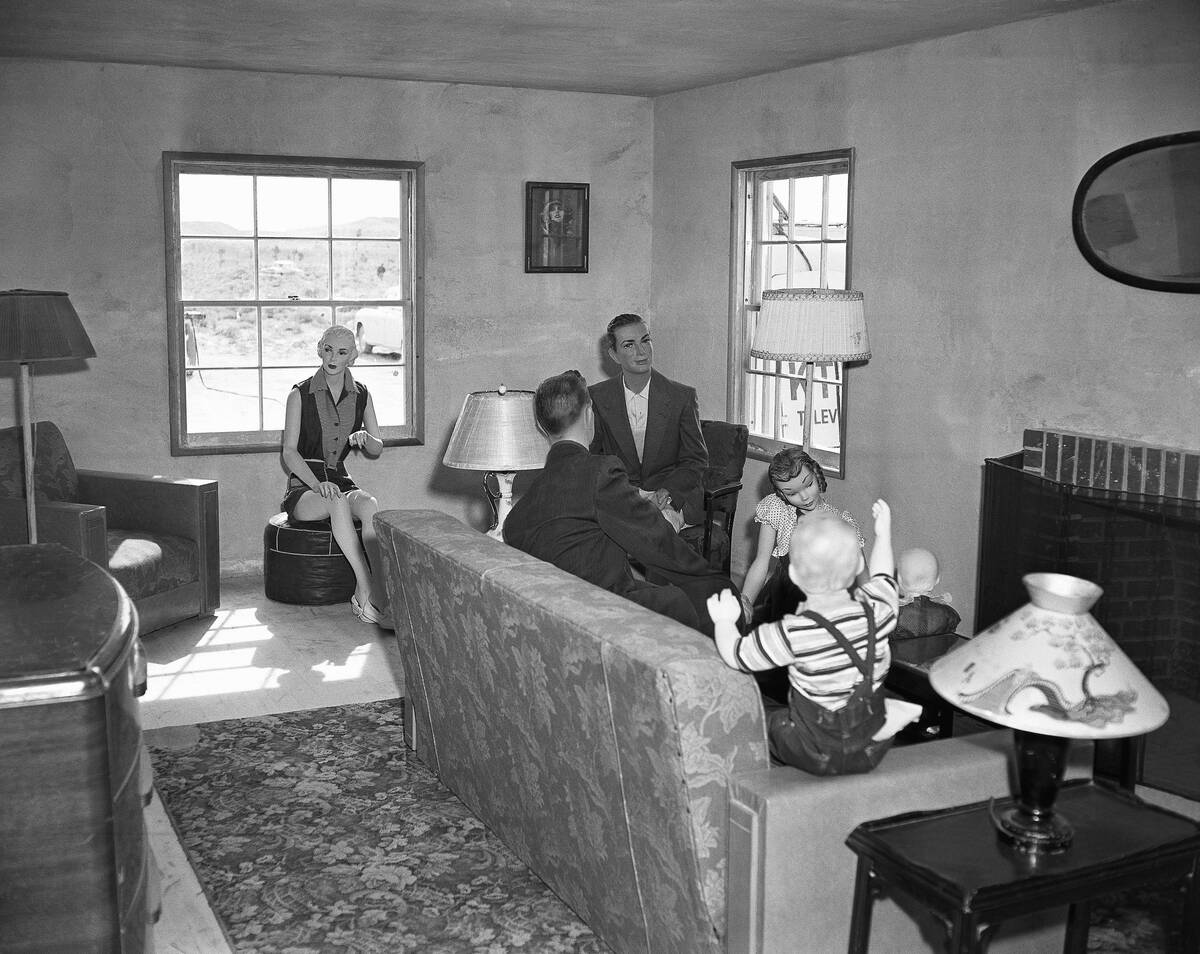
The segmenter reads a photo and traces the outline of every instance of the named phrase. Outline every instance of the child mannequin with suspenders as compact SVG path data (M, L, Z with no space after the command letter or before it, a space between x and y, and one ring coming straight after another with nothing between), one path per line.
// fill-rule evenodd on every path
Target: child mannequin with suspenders
M790 544L789 573L807 599L777 622L762 623L742 637L735 626L743 609L728 591L709 599L718 650L728 666L748 672L786 666L790 687L786 706L763 699L772 759L822 776L869 772L889 749L892 737L884 732L885 708L881 687L890 664L889 636L895 627L898 608L898 590L894 572L890 507L879 499L873 506L875 540L866 566L871 577L863 584L851 589L864 564L856 530L836 516L818 514L798 522Z

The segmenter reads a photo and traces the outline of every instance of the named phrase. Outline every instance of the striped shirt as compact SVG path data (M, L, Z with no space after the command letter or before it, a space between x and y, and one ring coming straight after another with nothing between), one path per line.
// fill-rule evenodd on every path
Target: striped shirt
M789 682L794 691L831 710L838 710L845 706L854 688L863 679L862 674L826 629L813 619L801 615L807 604L801 603L795 614L788 614L779 621L762 624L736 641L734 653L742 671L757 671L786 666L789 671ZM890 634L895 628L898 609L898 589L894 576L880 573L856 590L855 595L869 604L874 616L877 632L873 678L875 690L881 686L890 665ZM821 605L820 613L852 643L860 658L866 654L868 628L862 605L848 593Z

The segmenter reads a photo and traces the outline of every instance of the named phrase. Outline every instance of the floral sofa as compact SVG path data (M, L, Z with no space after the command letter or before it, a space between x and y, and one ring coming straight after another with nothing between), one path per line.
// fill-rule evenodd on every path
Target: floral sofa
M705 636L525 555L439 512L388 510L374 517L405 678L407 742L453 792L616 952L822 954L847 949L855 859L844 838L861 821L902 812L965 803L1008 792L1007 733L991 732L894 749L871 775L824 779L769 765L761 706L754 680L725 667ZM886 899L874 906L872 953L941 951L939 930L917 911ZM991 951L1061 950L1063 918L1008 923L994 938Z

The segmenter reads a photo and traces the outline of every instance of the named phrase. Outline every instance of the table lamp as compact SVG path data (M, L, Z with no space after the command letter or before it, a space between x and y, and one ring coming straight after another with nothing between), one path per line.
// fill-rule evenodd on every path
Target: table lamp
M547 440L537 428L534 409L535 392L523 390L509 390L503 384L497 390L472 392L466 397L442 461L448 467L485 471L484 487L494 519L487 535L502 541L502 527L512 504L512 486L516 471L542 469L548 449ZM489 477L495 480L495 491L489 485Z
M763 291L761 308L750 350L751 357L769 360L805 363L805 410L803 418L802 449L810 453L812 426L811 406L813 390L814 363L866 361L871 355L866 325L863 293L858 291L820 288L788 288Z
M1122 739L1150 732L1165 723L1170 710L1163 697L1088 612L1102 593L1101 587L1080 578L1056 573L1029 573L1022 579L1032 601L936 660L929 669L930 687L947 701L972 715L1013 729L1019 794L1014 805L1004 808L992 805L992 817L1000 836L1023 851L1033 853L1062 851L1069 847L1073 833L1069 821L1053 811L1071 739Z
M95 357L96 352L66 292L14 289L0 292L0 363L20 363L22 426L24 458L24 482L29 540L32 545L37 543L34 468L33 430L31 418L31 365L38 362Z

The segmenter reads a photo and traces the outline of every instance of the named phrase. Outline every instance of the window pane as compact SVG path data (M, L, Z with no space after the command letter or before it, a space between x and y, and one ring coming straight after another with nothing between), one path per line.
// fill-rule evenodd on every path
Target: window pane
M333 237L399 239L402 235L401 200L401 183L395 180L333 179L332 184L333 216Z
M827 223L829 227L828 238L845 240L849 217L848 195L849 185L849 175L844 174L830 176L828 181L829 197L829 206L827 214Z
M824 287L832 289L846 289L846 245L839 243L831 243L826 246L827 265L826 282Z
M224 239L183 239L180 244L180 264L181 298L185 300L235 300L252 298L254 293L253 244L251 240Z
M795 192L795 205L791 237L797 240L819 240L822 234L823 212L823 177L807 177L794 180Z
M792 275L788 287L813 288L821 287L821 264L822 246L818 243L812 244L808 243L802 244L797 243L790 246Z
M842 389L840 385L832 384L818 384L814 382L813 407L813 415L811 441L811 446L838 453L841 448L841 403Z
M354 331L360 355L377 354L394 360L403 360L405 335L405 312L403 307L366 307L362 308L338 308L338 322Z
M759 239L766 241L787 237L791 216L789 205L790 179L763 181L761 209L762 231Z
M793 378L781 379L778 393L776 437L783 441L800 445L803 438L803 415L805 406L804 381Z
M401 269L401 244L397 242L373 241L338 241L333 243L334 298L383 298L396 297L394 289L398 289L402 280Z
M186 425L189 432L217 432L258 431L260 422L259 372L255 370L197 370L186 379Z
M768 245L762 247L761 257L763 265L763 273L761 282L763 290L779 289L789 287L788 256L788 245Z
M297 306L293 307L263 307L263 365L268 366L298 366L315 368L319 362L317 355L317 345L321 336L331 325L331 310L327 308Z
M329 237L329 186L326 178L258 176L257 183L258 234L262 236Z
M365 362L361 357L352 368L352 375L369 389L375 409L378 422L381 427L404 425L408 423L408 413L406 403L407 381L407 368L402 365L372 365L372 357L368 356Z
M282 431L285 423L286 403L289 393L295 385L311 377L316 369L315 338L313 342L312 360L307 362L305 367L295 368L264 369L262 373L263 385L262 410L264 431ZM286 481L280 471L278 482L279 486L279 498L283 498Z
M248 236L253 233L253 176L180 173L179 179L179 199L180 231L182 235L233 235Z
M203 310L190 310L185 313L185 357L187 366L205 368L256 367L258 362L258 334L255 308L225 308L207 305Z
M258 241L259 259L259 297L263 299L286 299L292 296L302 299L329 298L329 246L326 242L271 239Z

